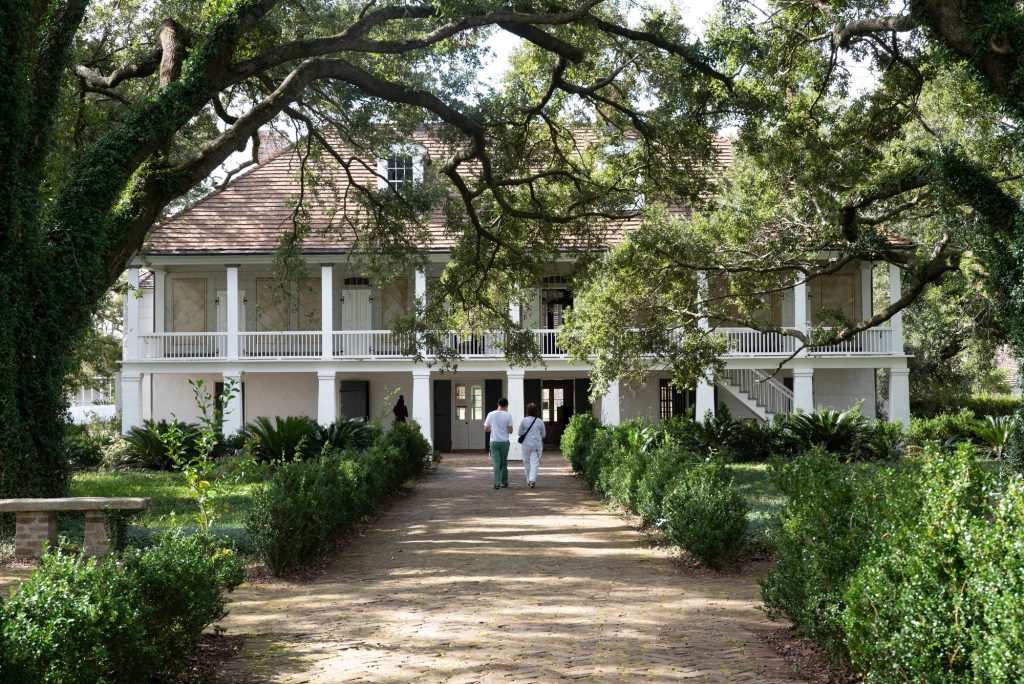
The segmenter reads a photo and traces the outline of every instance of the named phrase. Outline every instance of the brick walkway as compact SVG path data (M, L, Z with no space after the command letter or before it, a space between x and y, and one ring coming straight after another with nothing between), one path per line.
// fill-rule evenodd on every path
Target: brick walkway
M519 464L512 464L512 488L493 491L486 455L446 455L440 470L420 483L413 494L402 499L363 537L344 550L326 573L313 583L248 585L237 590L224 625L230 634L246 636L243 651L226 665L228 681L336 682L347 681L545 682L562 680L666 682L670 681L799 682L778 655L750 632L770 624L756 606L759 594L755 574L712 576L680 572L659 550L644 547L641 536L593 498L555 453L546 455L537 490L526 489Z

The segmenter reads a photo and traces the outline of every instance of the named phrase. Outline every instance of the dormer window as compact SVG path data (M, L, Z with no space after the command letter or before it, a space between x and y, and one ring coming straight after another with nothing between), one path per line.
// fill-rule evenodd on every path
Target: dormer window
M386 174L387 184L393 189L400 190L404 184L414 181L414 161L412 155L392 155L387 160L387 169Z
M426 147L414 144L401 144L392 146L387 157L378 160L378 190L390 190L401 191L410 184L422 182L423 176L424 161L426 157Z

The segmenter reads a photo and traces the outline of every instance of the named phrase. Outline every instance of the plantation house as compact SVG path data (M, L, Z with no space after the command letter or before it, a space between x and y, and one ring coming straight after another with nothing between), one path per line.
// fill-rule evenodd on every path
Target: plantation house
M588 398L590 364L571 361L558 346L556 334L573 296L568 284L569 262L554 264L537 283L533 305L509 314L535 334L544 365L511 368L503 358L500 334L448 334L448 341L462 356L453 372L412 359L417 342L391 331L392 322L412 309L444 267L452 246L439 211L430 224L429 267L378 283L363 270L343 231L317 231L339 218L330 206L313 207L308 218L314 229L302 245L307 272L282 293L271 271L283 231L289 229L299 188L297 152L287 148L154 228L144 253L129 267L128 283L141 289L142 296L126 298L122 399L124 431L148 419L195 419L196 409L188 379L201 379L218 392L225 379L242 377L241 388L225 420L231 433L256 417L306 414L325 424L338 416L392 418L390 407L400 392L430 441L441 450L483 448L482 419L502 395L509 398L512 415L521 417L528 402L540 405L549 441L556 445L571 414L589 410L611 425L641 415L657 420L696 409L697 417L723 403L735 417L766 419L775 413L828 407L844 409L861 402L864 415L874 417L878 370L888 370L888 419L909 420L908 375L900 315L839 345L789 357L797 346L793 337L722 325L718 329L732 344L725 356L726 372L715 384L702 384L689 392L673 391L665 373L653 369L646 383L616 383L592 405ZM821 310L840 310L851 318L871 315L874 263L859 263L775 296L765 315L773 324L805 330L816 324ZM354 172L365 184L414 183L422 175L426 149L416 144L400 151ZM900 297L899 270L889 265L889 298ZM783 371L768 380L764 378L784 360Z

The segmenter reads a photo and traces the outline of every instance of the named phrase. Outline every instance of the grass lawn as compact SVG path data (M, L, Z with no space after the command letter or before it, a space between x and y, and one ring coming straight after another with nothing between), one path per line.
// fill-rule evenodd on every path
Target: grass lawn
M785 502L785 496L780 493L769 480L769 467L767 463L737 463L729 466L733 474L735 487L745 496L750 507L748 516L749 528L748 532L751 537L757 539L765 539L768 535L772 521L778 516Z
M148 526L167 526L172 512L181 523L191 524L198 507L195 498L187 486L183 474L176 472L146 472L142 471L116 472L83 471L74 474L71 485L72 496L83 496L115 497L119 496L148 497L152 499L150 509L133 519L136 524ZM228 484L226 494L218 500L218 505L223 507L217 518L217 526L242 528L249 507L250 497L257 484L250 482Z

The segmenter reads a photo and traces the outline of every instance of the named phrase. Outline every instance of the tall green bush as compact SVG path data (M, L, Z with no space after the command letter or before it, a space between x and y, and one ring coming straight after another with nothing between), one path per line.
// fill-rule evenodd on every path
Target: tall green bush
M880 468L872 477L851 469L821 447L815 447L791 461L775 464L772 475L775 484L788 498L779 519L776 535L775 566L761 583L764 602L770 617L787 616L801 631L834 654L845 655L844 637L840 619L843 608L842 594L848 577L855 571L863 555L877 534L876 524L882 515L887 491L898 486L902 469Z
M686 469L676 479L674 488L663 502L664 528L669 540L690 552L706 565L718 568L742 548L747 527L748 504L742 494L736 490L724 464L719 461L711 460Z
M699 456L687 450L673 441L665 440L648 454L647 465L637 486L636 501L636 511L646 526L658 523L663 517L663 502L665 497L671 490L674 482L685 470L701 460Z
M589 413L577 413L571 417L562 435L560 446L563 455L568 461L575 472L583 472L595 435L600 425L596 417Z
M220 548L206 536L173 533L162 538L147 550L130 550L122 556L95 560L54 550L43 557L38 570L14 590L8 602L0 606L0 672L5 682L49 682L65 684L130 683L149 681L159 673L172 674L197 643L204 629L224 615L224 592L234 589L244 579L244 566L233 552Z
M987 517L991 512L992 478L976 464L971 446L962 444L955 450L928 449L925 454L919 480L921 496L917 506L898 508L899 516L888 516L886 533L878 535L873 547L860 563L842 595L847 608L841 622L852 664L878 681L964 682L972 680L972 650L969 644L979 616L970 581L977 570L978 535L989 525Z

